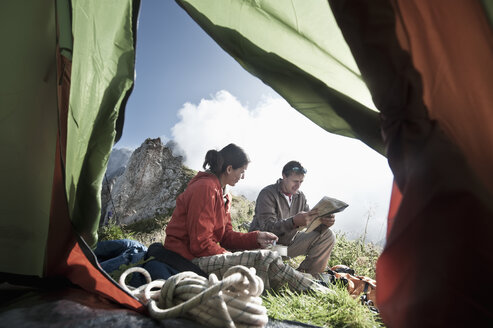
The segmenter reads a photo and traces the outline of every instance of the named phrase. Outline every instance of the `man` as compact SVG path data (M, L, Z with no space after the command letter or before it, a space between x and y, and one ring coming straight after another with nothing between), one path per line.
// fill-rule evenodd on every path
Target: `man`
M297 161L290 161L283 167L282 176L277 182L262 189L257 197L254 217L249 230L270 231L278 236L278 243L288 246L288 257L295 257L301 255L307 255L297 270L315 275L324 272L335 242L335 235L329 228L334 224L335 218L333 214L321 218L322 224L309 233L300 232L298 228L306 226L317 217L317 211L309 211L305 195L299 190L307 170Z

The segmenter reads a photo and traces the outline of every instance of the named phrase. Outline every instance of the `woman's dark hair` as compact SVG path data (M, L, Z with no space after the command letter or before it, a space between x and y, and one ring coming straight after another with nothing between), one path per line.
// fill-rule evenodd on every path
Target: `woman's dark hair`
M203 168L206 169L208 168L211 172L218 176L222 173L225 172L227 167L231 165L233 169L237 169L249 163L250 161L248 156L243 149L231 143L219 151L215 150L210 150L206 153L205 160L203 164Z

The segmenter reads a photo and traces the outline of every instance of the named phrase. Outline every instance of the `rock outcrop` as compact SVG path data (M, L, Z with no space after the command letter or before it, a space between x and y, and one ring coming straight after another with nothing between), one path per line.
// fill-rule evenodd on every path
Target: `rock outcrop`
M174 156L171 149L162 144L161 139L148 139L138 148L132 154L123 172L118 172L110 179L105 179L102 190L102 224L106 223L109 219L113 219L117 224L126 224L145 219L160 217L170 215L175 206L176 197L184 190L189 180L197 173L184 166L181 156Z
M124 171L133 152L133 150L126 148L118 148L120 149L115 149L111 152L108 163L106 173L106 177L109 181L115 177L122 175Z

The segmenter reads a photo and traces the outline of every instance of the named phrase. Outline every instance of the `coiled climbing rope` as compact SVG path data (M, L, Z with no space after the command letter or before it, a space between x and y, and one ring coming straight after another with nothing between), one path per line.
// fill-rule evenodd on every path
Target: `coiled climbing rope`
M264 288L263 281L257 276L254 268L249 268L239 265L230 268L224 275L223 280L218 280L216 274L211 274L208 279L191 272L181 272L165 280L160 279L152 281L150 274L144 269L140 267L129 268L120 276L119 283L125 290L133 295L143 303L147 304L150 315L157 319L175 318L181 316L188 316L209 327L226 327L230 328L253 327L264 327L268 320L266 308L262 304L260 296ZM147 284L134 288L126 285L125 280L128 274L139 271L146 278Z

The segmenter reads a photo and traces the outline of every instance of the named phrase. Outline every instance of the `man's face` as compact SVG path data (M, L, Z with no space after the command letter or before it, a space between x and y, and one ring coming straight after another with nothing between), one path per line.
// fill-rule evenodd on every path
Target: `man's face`
M287 176L283 174L283 178L281 184L281 189L284 193L293 194L297 192L301 185L304 180L304 174L299 174L293 173L288 176Z

